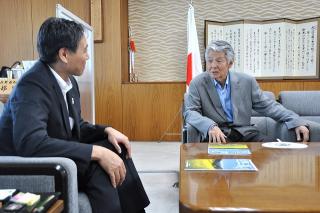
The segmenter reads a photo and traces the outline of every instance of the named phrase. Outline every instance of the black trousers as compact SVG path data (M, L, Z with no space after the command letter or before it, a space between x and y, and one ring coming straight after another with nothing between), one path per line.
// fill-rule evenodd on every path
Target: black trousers
M270 142L275 141L275 138L265 135L261 133L257 130L248 131L246 135L243 135L233 128L231 127L220 127L221 131L228 137L226 138L227 142ZM209 138L208 139L208 135L202 142L207 142Z
M123 159L126 169L126 176L124 181L121 186L114 189L108 175L96 161L92 161L88 169L83 176L78 173L78 179L79 191L82 191L86 193L90 201L93 213L137 213L144 212L144 208L150 204L149 200L139 177L133 162L132 159L126 159L125 157L127 152L124 146L121 146L122 152L119 156ZM103 146L117 153L112 145L105 140L95 143L97 145Z

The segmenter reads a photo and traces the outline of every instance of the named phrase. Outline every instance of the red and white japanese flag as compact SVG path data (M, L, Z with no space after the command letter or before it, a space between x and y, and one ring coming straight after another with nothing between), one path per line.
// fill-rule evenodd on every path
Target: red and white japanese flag
M186 83L188 88L189 85L192 79L199 74L202 73L202 67L199 49L199 46L197 33L194 15L194 9L192 5L190 3L188 13L188 49L187 66Z

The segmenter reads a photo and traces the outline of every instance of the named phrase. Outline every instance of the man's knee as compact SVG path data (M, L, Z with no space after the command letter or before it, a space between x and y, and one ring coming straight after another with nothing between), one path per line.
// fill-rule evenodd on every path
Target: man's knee
M121 153L118 153L118 152L112 143L110 143L107 139L103 139L105 140L98 141L93 144L95 145L102 146L112 151L117 154L123 159L125 159L127 154L127 150L125 146L123 144L119 144L119 145L121 149Z

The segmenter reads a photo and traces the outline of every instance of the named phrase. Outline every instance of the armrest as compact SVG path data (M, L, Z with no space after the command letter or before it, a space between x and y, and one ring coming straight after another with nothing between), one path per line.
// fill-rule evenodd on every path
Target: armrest
M186 126L182 126L182 143L187 143L187 130Z
M75 163L71 159L59 157L28 158L15 156L0 156L0 176L25 175L41 175L54 176L55 186L55 190L61 192L62 199L64 200L65 212L78 212L78 197L77 174L77 169Z
M320 142L320 123L314 122L315 121L310 121L308 120L307 122L309 126L310 136L310 141L313 142Z
M283 141L294 142L298 141L296 139L296 135L294 129L290 129L290 131L284 123L279 128L278 138L282 140Z
M201 140L201 135L199 131L195 128L189 124L186 124L187 132L187 143L191 143L200 142Z
M320 123L319 123L312 121L306 120L306 122L309 126L310 136L309 141L312 142L320 142ZM280 129L281 134L280 139L284 140L285 141L291 141L296 142L296 135L294 129L288 130L285 124L284 126L281 126L281 131Z

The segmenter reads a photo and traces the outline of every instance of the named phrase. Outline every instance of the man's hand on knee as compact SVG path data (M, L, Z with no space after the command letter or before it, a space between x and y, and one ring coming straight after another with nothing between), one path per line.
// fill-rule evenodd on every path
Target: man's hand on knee
M127 151L127 158L131 158L131 146L128 137L123 134L115 129L111 127L107 127L105 128L105 132L108 136L108 139L111 144L115 147L119 154L122 152L120 147L119 144L123 144L126 147Z
M120 185L121 185L124 180L126 176L126 169L123 161L117 154L110 150L101 146L95 145L93 145L92 154L91 158L93 159L91 160L96 160L109 176L111 181L112 186L115 188Z

